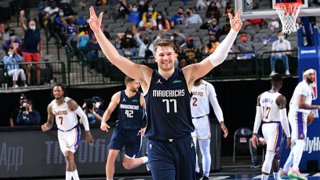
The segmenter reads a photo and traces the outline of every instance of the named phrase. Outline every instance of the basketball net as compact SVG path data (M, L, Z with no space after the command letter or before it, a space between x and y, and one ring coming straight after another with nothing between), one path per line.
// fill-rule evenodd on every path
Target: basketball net
M300 11L301 7L301 2L296 2L298 3L278 3L274 5L275 10L276 8L277 14L278 14L281 21L282 27L282 32L286 34L289 34L293 32L297 31L298 27L296 20Z

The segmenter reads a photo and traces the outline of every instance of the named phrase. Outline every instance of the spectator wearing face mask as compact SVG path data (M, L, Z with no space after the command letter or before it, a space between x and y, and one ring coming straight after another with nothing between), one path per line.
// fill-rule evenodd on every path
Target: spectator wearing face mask
M179 55L179 59L183 61L184 59L188 65L189 64L190 64L198 62L198 61L201 57L201 54L198 48L194 46L194 43L192 38L187 38L186 41L186 46L182 48L182 50L180 54Z
M147 35L142 38L142 40L141 41L140 34L134 26L132 32L133 32L135 41L136 41L139 48L139 52L138 55L139 57L143 57L147 59L148 58L154 54L154 46L153 42L150 37L150 36ZM161 33L159 33L159 34L155 39L154 41L158 39L160 39Z
M173 15L170 20L170 24L173 29L175 25L184 24L185 22L186 16L185 18L184 11L184 7L179 7L177 13L178 14Z
M167 17L166 19L161 12L158 12L157 18L156 23L157 21L158 30L165 32L166 32L171 29L170 26L170 24L168 20L167 21Z
M217 39L215 34L213 33L212 32L209 36L209 41L204 48L204 52L207 53L211 53L209 54L213 53L220 43Z
M209 24L208 27L208 33L211 34L209 33L214 33L218 39L220 36L221 28L216 18L212 18L211 20L212 21L207 24Z
M252 59L250 58L254 57L254 53L255 49L253 43L250 41L246 32L242 32L240 38L240 42L237 43L236 48L239 52L242 52L238 55L238 59Z
M285 69L285 73L286 75L290 75L288 60L288 58L287 54L290 54L291 46L290 42L284 38L286 37L284 35L280 30L278 33L278 40L274 41L272 44L272 50L273 52L270 58L271 72L270 76L274 75L276 73L275 70L276 61L279 60L281 60L284 65ZM277 51L288 51L286 52L275 52Z
M112 16L113 16L114 21L115 21L120 18L125 18L128 13L129 15L130 11L130 7L126 0L119 0L119 2L116 6L115 11Z
M138 10L138 5L134 4L131 9L129 15L129 22L135 23L136 26L138 26L140 21L140 12Z
M133 33L130 31L126 31L124 35L121 39L121 48L123 49L121 49L124 56L129 57L133 57L138 55L137 49L136 46L136 42L133 37Z
M203 22L199 14L195 14L193 13L193 9L190 7L188 7L186 11L187 16L186 21L185 23L186 27L191 24L197 24L201 25Z
M27 72L27 84L31 84L31 73L30 64L28 63L34 62L40 62L41 50L41 42L40 33L37 29L36 26L36 22L33 20L30 21L28 25L30 26L28 28L25 22L24 11L22 11L24 10L20 11L20 17L19 22L25 33L23 47L22 49L24 62L27 62L26 70ZM37 85L40 85L40 65L41 64L38 63L34 64L36 68L36 73Z
M19 63L22 62L22 57L17 53L15 48L12 46L13 47L9 47L8 53L9 54L3 57L3 62L9 76L12 76L13 88L18 88L17 81L20 76L20 78L24 86L26 87L26 77L25 73L23 69L19 67Z
M217 7L215 2L211 2L208 7L206 13L206 18L209 18L213 16L217 18L218 21L221 16L221 14L218 8L219 7Z
M146 20L150 18L150 15L152 19L156 21L157 19L158 12L156 10L155 12L155 7L154 5L149 3L148 6L148 7L147 11L142 14L142 20Z

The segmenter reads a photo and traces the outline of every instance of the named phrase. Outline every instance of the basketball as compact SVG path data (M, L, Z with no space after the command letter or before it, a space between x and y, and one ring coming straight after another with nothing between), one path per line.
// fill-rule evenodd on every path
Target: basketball
M309 125L313 122L314 118L314 114L311 112L310 112L307 118L307 124Z

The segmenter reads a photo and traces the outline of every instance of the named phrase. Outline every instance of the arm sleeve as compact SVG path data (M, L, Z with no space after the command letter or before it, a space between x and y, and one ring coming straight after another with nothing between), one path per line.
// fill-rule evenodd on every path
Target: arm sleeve
M238 32L234 31L236 30L231 29L227 36L225 38L219 45L213 53L209 56L209 58L213 66L215 67L222 63L226 58L237 36Z
M287 137L291 137L290 134L289 126L288 121L287 115L286 108L282 109L279 110L280 114L280 118L282 127Z
M81 109L79 105L78 107L75 111L76 113L80 118L84 127L85 131L89 131L90 130L89 125L88 119L86 115L82 109Z
M213 109L216 116L219 122L220 123L224 121L222 109L221 108L218 101L214 87L210 84L209 86L208 84L208 97Z
M261 119L262 121L261 114L261 108L262 107L258 106L256 108L256 113L254 125L253 129L253 133L257 134L260 126L261 124Z

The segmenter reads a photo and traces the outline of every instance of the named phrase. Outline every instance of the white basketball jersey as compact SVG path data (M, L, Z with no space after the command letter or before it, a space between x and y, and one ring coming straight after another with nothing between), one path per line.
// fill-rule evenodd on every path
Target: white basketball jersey
M202 79L200 85L196 86L193 86L192 91L192 96L190 104L191 106L191 114L193 118L202 116L207 115L210 113L209 98L209 93L212 93L212 96L216 96L216 93L214 88L213 85L203 80ZM210 91L209 92L209 88L214 89Z
M76 126L78 124L78 120L77 115L74 111L70 111L68 105L68 101L71 99L67 97L65 97L63 102L61 105L57 105L56 100L54 100L51 102L51 106L52 112L55 116L55 118L58 129L65 131L69 130Z
M262 121L265 122L276 122L280 121L280 117L279 108L277 104L276 105L276 100L281 94L277 92L271 92L267 91L263 93L262 94L260 98L260 104L262 112L261 111L262 117Z
M290 110L295 110L309 114L311 110L301 109L298 107L299 103L299 96L302 95L306 96L305 104L311 105L312 101L312 90L311 85L310 87L306 81L301 81L296 87L293 94L291 99L290 102Z

